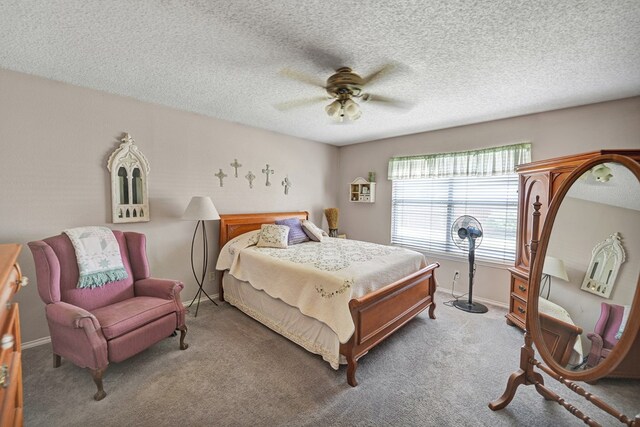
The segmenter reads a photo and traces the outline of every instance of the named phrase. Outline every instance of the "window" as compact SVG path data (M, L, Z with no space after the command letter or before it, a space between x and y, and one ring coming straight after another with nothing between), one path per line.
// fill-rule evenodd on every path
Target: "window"
M515 172L515 165L530 161L530 144L516 145L469 152L437 154L433 155L392 158L389 164L389 177L392 181L392 208L391 243L430 253L466 257L466 253L455 245L451 238L451 227L458 216L473 215L483 226L483 241L476 252L476 259L502 263L513 262L515 256L518 197L518 176Z
M466 256L465 252L455 246L450 236L451 227L456 218L462 215L473 215L483 226L483 240L476 252L476 259L505 263L513 261L515 256L518 195L518 175L504 175L495 177L461 177L407 180L394 180L392 186L392 210L391 243L427 252Z

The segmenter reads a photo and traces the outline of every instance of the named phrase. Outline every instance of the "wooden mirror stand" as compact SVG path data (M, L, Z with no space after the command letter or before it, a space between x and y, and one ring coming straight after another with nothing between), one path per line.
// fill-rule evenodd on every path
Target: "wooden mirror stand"
M526 316L526 326L524 334L524 344L521 348L520 359L520 368L509 377L505 391L501 397L489 404L489 408L495 411L504 409L512 400L519 385L534 385L537 392L547 400L555 401L589 426L601 425L545 385L543 377L535 368L545 373L622 423L629 426L640 426L640 414L634 417L629 417L608 403L604 399L589 392L572 380L586 381L590 382L595 381L609 374L621 363L638 338L640 327L640 283L636 290L627 327L614 352L602 363L591 369L577 372L569 371L555 362L543 342L542 334L538 318L538 298L529 298ZM563 184L549 210L542 234L539 238L541 204L538 196L533 204L532 240L530 245L531 261L534 268L529 280L531 295L537 295L540 288L544 258L555 218L564 197L573 183L583 174L595 166L604 162L615 162L620 163L630 169L640 181L640 165L630 158L617 155L605 155L589 160L572 172ZM544 362L537 360L533 345L535 341Z

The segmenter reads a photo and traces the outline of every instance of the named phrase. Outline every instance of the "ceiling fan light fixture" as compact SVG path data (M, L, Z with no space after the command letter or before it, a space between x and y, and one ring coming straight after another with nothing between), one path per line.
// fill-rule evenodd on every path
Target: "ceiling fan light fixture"
M331 117L335 119L341 115L342 105L340 101L336 100L331 103L325 107L325 110L327 114Z
M361 117L362 113L357 104L355 103L354 102L355 106L348 108L350 109L345 109L345 114L348 119L352 121L358 120Z

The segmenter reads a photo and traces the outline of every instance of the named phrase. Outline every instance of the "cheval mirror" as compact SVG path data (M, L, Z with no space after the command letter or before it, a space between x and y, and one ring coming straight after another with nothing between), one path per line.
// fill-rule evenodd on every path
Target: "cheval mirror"
M629 426L640 426L640 219L640 164L628 157L616 155L603 155L587 161L568 176L551 203L539 240L540 202L534 203L531 249L533 268L529 283L530 297L527 303L527 318L519 370L510 375L504 395L488 405L493 410L501 410L510 403L520 385L533 385L546 400L555 401L586 424L594 426L619 422ZM585 399L575 404L570 403L545 384L542 372ZM581 410L587 401L603 411L590 416ZM536 350L542 360L536 360Z

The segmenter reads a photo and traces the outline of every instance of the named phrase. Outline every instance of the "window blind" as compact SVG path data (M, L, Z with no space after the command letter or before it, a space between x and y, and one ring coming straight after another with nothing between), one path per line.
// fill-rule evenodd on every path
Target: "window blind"
M394 179L392 183L392 210L391 243L434 254L440 253L463 257L467 257L467 253L456 247L450 236L452 223L461 215L470 215L479 220L483 228L483 239L480 246L476 251L476 259L504 263L514 262L517 223L518 187L518 175L513 173L496 176L471 176L424 179Z

